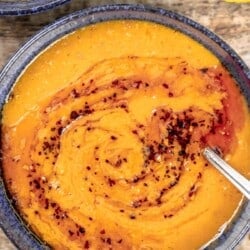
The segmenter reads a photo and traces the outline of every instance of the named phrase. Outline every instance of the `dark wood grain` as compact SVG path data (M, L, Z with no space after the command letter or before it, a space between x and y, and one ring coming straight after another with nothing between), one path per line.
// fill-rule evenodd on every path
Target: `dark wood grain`
M143 0L139 1L133 0L122 1L108 0L94 0L90 1L80 0L72 0L70 3L52 10L31 16L11 17L0 17L0 68L6 63L8 58L30 37L36 33L40 29L46 25L63 16L77 10L88 7L102 4L117 3L147 3L155 6L162 7L178 12L187 16L194 20L199 22L211 30L215 32L236 50L246 63L250 66L250 55L249 51L250 41L250 4L235 4L212 0L208 1L202 1L188 0L184 1L178 0L159 0L155 1L151 0Z
M39 30L46 25L63 16L78 10L88 7L102 4L121 3L144 3L153 5L158 7L162 7L179 13L185 15L202 24L219 35L224 40L241 56L248 66L250 66L250 4L237 4L227 3L221 0L203 0L199 1L193 0L143 0L139 1L133 0L122 1L108 0L72 0L71 2L62 6L56 8L56 9L30 16L10 17L0 17L0 68L4 66L8 59L25 41ZM0 250L11 250L16 249L9 241L0 229ZM244 249L250 249L246 247L241 248Z

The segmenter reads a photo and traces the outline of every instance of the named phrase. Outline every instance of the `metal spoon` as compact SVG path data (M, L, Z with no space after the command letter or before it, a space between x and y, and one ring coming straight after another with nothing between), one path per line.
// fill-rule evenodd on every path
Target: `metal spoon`
M203 154L208 161L218 170L243 194L249 201L250 197L250 181L243 176L237 171L234 169L227 163L217 154L210 148L208 147L204 149Z

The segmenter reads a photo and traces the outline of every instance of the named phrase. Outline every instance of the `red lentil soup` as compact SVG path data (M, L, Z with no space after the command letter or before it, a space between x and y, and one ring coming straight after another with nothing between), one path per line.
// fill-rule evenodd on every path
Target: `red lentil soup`
M16 201L17 209L38 236L55 249L197 249L210 240L224 223L230 219L242 198L240 193L202 157L202 150L206 145L219 147L227 161L243 174L249 178L250 146L250 120L247 105L234 81L216 57L200 44L183 34L158 24L142 21L111 21L89 26L62 38L38 56L27 68L17 81L10 97L4 107L2 121L3 169L7 187Z

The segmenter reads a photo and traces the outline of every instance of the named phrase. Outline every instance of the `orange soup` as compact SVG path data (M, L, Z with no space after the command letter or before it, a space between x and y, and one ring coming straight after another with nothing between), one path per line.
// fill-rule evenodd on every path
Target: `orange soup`
M54 249L197 249L213 238L221 226L229 220L243 197L226 179L203 158L202 151L207 145L220 148L224 158L249 179L250 145L250 119L248 107L235 82L217 58L200 44L183 34L155 23L128 20L104 22L83 28L61 39L43 52L28 66L16 83L3 111L2 124L3 168L6 184L21 215L39 237Z

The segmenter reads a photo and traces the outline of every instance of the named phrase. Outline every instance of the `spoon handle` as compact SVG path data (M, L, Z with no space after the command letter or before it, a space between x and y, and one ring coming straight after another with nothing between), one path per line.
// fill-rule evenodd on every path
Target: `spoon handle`
M210 148L205 148L203 152L204 155L207 160L218 170L243 194L249 201L250 197L250 183L248 179L247 179L234 169L228 164Z

